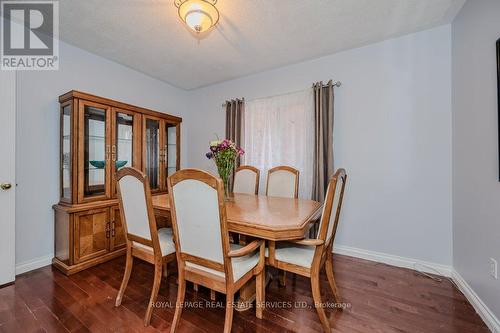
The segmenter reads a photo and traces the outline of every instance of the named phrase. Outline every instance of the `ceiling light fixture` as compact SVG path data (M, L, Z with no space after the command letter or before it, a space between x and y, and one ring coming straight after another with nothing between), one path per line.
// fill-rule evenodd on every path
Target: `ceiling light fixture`
M215 5L218 0L174 0L174 4L178 9L178 14L182 21L192 30L197 33L201 33L210 29L218 23L219 17L219 13Z

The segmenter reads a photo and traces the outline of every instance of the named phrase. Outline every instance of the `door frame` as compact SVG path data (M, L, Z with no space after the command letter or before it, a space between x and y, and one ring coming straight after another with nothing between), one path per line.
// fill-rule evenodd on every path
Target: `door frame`
M2 161L9 162L2 165L2 173L0 176L0 182L12 183L12 187L7 191L0 190L0 208L2 216L7 216L7 224L2 226L2 231L0 235L0 286L14 282L16 273L15 262L15 218L16 180L15 176L16 160L16 81L17 71L5 71L0 74L0 108L2 111L0 114L0 123L2 123L2 133L6 137L8 144L3 146L1 151ZM4 172L8 173L7 177Z

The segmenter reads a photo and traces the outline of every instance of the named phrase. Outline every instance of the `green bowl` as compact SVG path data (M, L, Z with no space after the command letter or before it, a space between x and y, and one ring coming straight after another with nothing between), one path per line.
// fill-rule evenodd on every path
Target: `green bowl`
M88 162L93 166L98 169L104 169L106 162L102 160L93 160ZM115 162L116 168L120 168L124 166L129 162L127 161L117 161Z
M106 162L102 160L92 160L88 162L93 166L98 169L103 169L105 166Z

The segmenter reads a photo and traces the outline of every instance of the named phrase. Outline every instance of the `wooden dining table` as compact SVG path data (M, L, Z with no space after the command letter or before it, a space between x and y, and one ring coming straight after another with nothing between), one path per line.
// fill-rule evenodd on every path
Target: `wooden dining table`
M309 229L311 223L318 215L322 207L321 203L311 200L274 197L259 195L232 193L229 200L225 201L228 231L265 240L281 241L298 239L302 239ZM153 207L157 215L170 218L170 206L168 194L163 194L152 197ZM240 291L240 297L237 309L241 310L249 308L247 305L252 301L255 296L255 280L251 283L247 283Z

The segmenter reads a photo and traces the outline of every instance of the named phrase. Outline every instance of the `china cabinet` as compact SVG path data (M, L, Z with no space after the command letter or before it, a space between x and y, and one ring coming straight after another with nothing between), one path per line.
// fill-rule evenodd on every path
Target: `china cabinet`
M71 91L59 97L60 107L60 202L53 206L55 213L55 255L53 265L67 274L71 274L116 257L125 253L125 238L117 199L116 172L121 168L131 166L142 170L148 176L153 194L157 195L167 192L166 178L180 168L180 130L181 118L105 98L95 96L77 91Z

